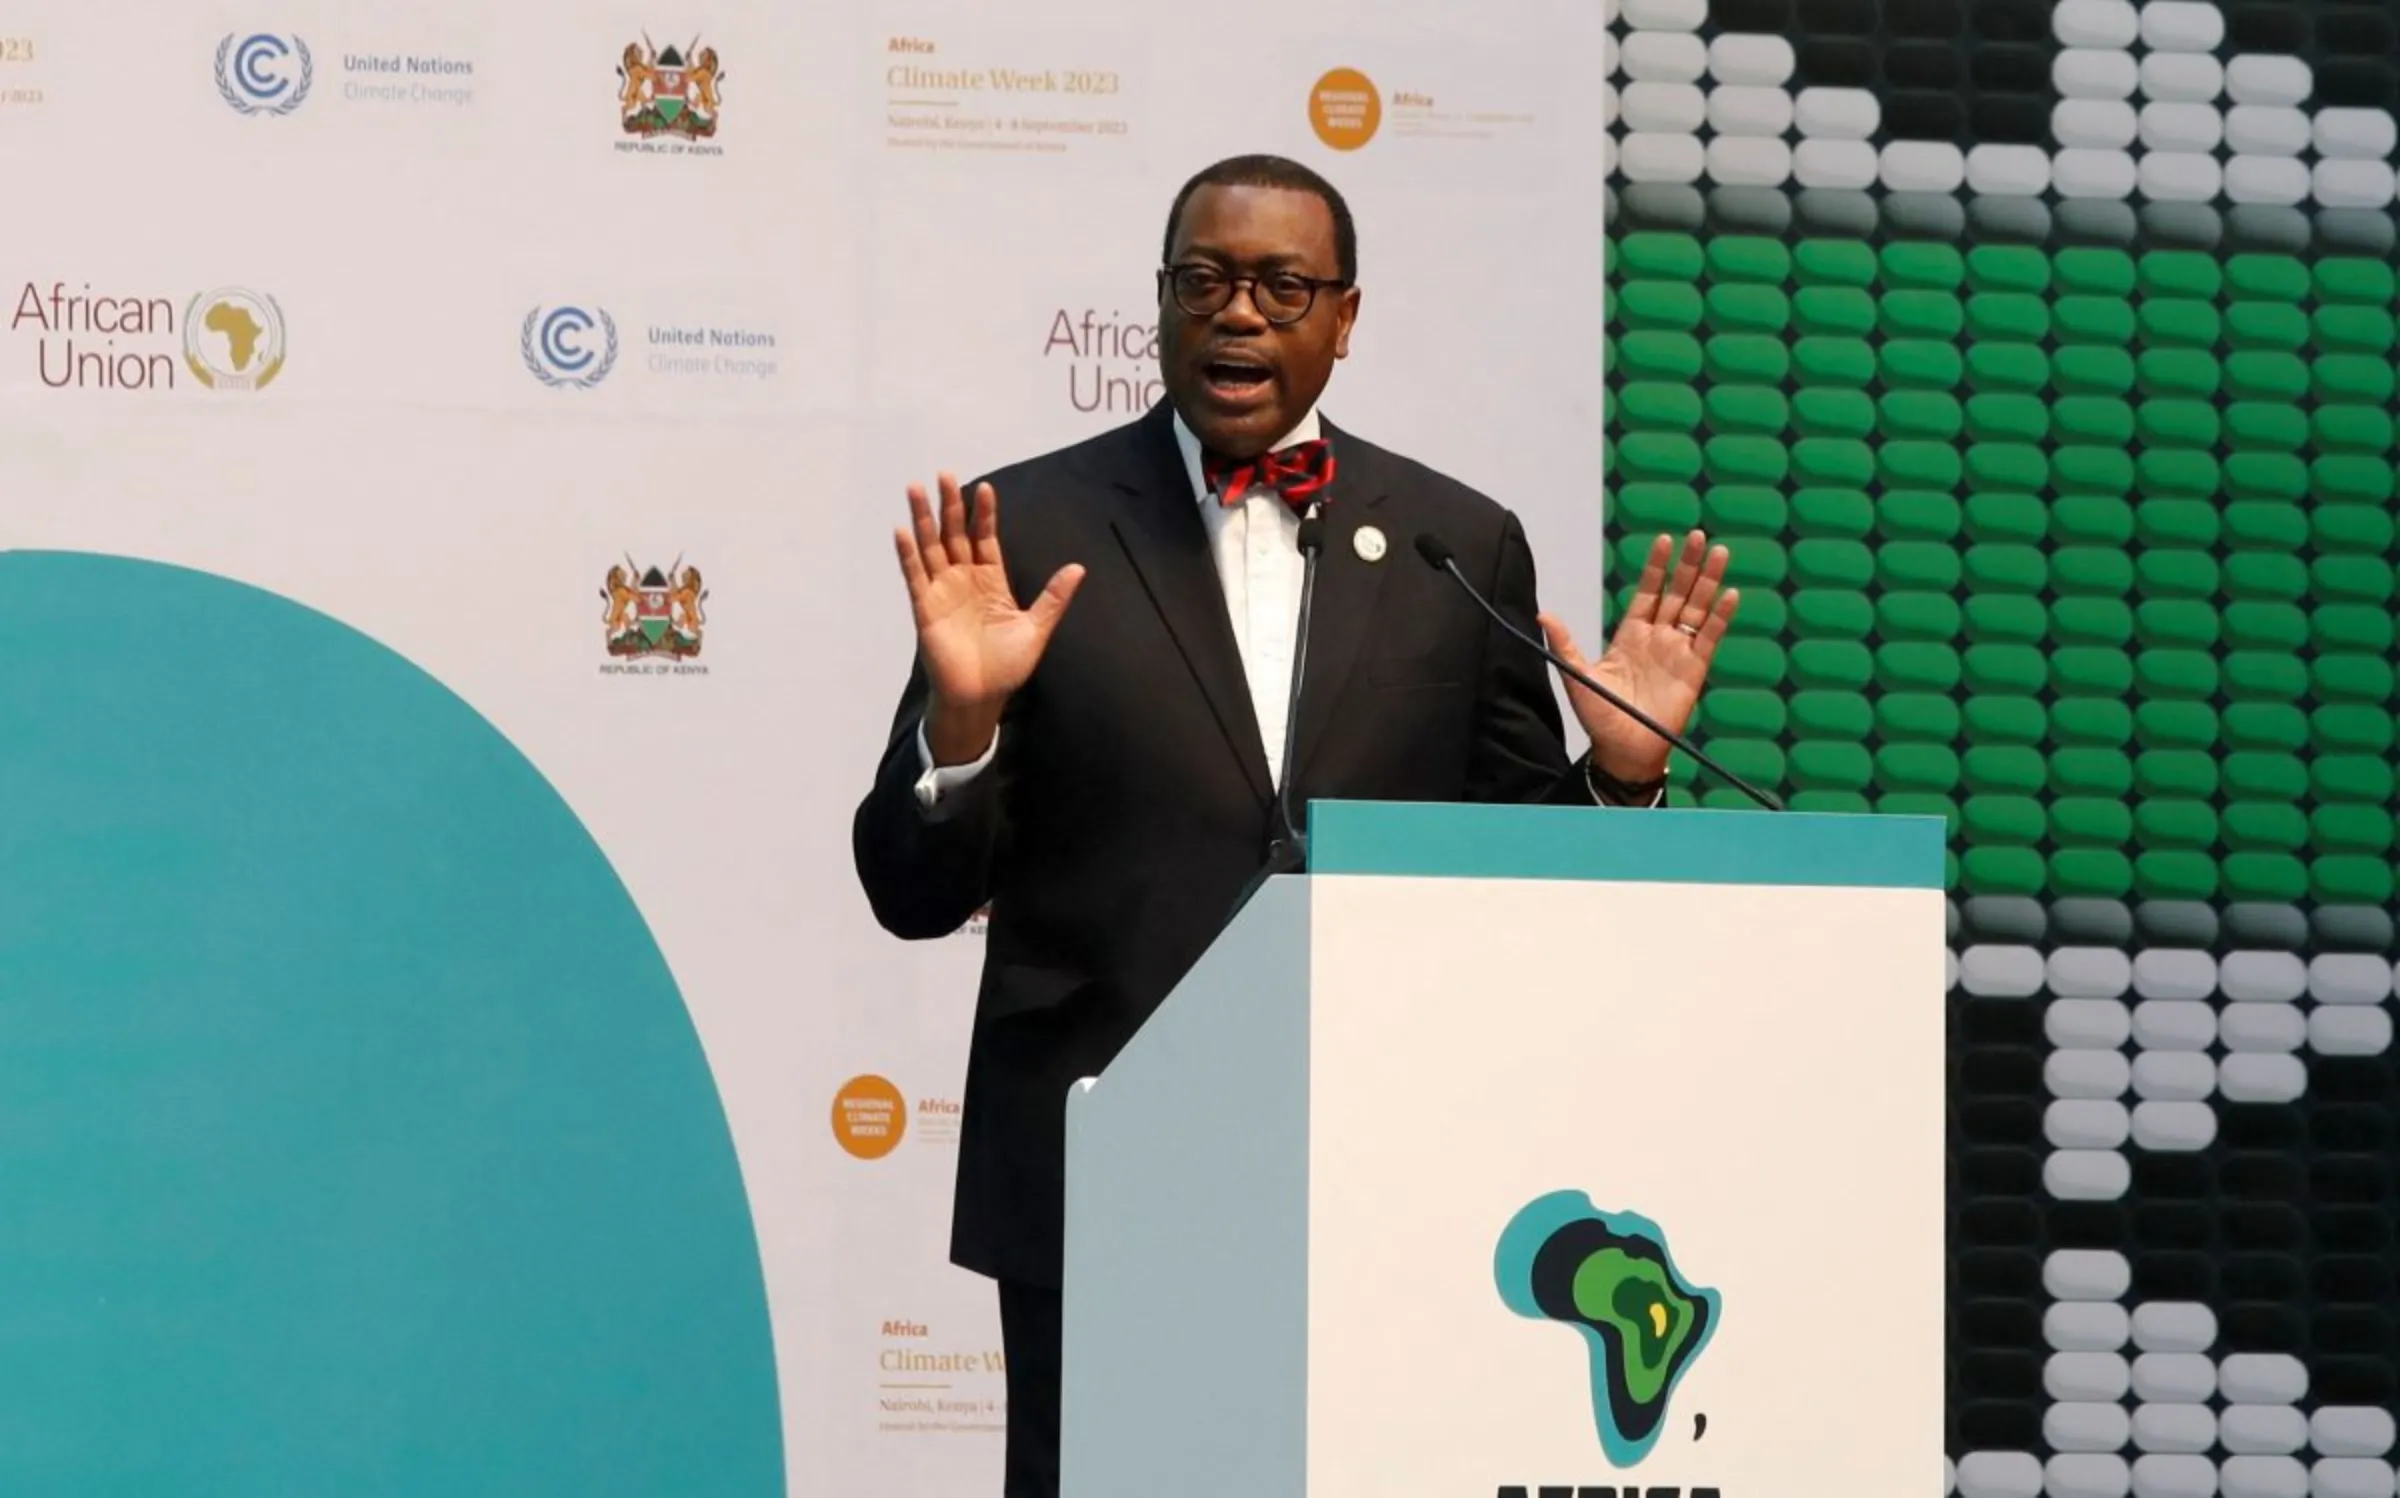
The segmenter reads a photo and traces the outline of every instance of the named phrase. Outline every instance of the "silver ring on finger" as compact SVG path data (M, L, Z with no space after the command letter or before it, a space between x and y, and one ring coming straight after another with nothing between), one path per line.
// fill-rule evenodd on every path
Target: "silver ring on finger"
M1686 635L1696 638L1700 630L1694 625L1680 621L1674 626L1677 630Z

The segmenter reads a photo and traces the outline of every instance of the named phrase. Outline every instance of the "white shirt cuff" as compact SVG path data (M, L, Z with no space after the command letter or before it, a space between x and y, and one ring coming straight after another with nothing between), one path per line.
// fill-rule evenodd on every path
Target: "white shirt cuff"
M966 765L937 767L933 762L922 719L915 733L922 771L914 786L914 794L920 810L929 820L940 820L946 813L949 794L972 780L987 768L995 757L999 735L996 729L990 743L978 759Z

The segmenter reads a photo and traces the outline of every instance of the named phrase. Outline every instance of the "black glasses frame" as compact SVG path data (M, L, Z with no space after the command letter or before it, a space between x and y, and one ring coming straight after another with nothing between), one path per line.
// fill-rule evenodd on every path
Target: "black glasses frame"
M1237 292L1247 285L1251 290L1252 306L1264 320L1275 326L1288 326L1302 321L1312 312L1319 294L1327 289L1347 290L1351 283L1347 278L1310 277L1296 272L1278 270L1258 274L1236 275L1208 263L1185 262L1162 266L1158 272L1161 292L1172 295L1179 308L1194 317L1212 317L1229 305ZM1260 284L1268 279L1287 279L1305 284L1310 295L1297 312L1279 316L1262 304L1256 292ZM1222 299L1209 306L1196 306L1185 299L1181 282L1184 272L1202 271L1225 278L1225 288Z

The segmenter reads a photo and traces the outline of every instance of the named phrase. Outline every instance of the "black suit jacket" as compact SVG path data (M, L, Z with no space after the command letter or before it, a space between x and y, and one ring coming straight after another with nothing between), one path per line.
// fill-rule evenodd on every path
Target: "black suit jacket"
M873 784L853 819L856 870L880 924L903 939L944 937L989 903L985 960L968 1064L952 1241L954 1263L996 1277L1055 1287L1060 1277L1065 1096L1077 1078L1099 1074L1216 937L1275 831L1274 788L1204 524L1163 403L1138 421L993 474L1010 583L1027 603L1061 565L1083 563L1088 573L1034 677L1006 710L993 763L928 821L914 798L926 680L912 670ZM1326 423L1339 465L1326 516L1296 748L1294 807L1310 798L1593 804L1581 762L1570 762L1547 666L1417 556L1413 539L1428 530L1452 547L1464 572L1520 628L1535 629L1535 565L1516 516L1468 487ZM1371 523L1388 538L1384 559L1369 564L1353 550L1356 531Z

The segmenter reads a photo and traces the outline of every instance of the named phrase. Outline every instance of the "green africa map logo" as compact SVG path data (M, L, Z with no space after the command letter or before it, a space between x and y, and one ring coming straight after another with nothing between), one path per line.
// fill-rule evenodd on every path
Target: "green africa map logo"
M1687 1284L1674 1265L1659 1225L1639 1214L1601 1212L1582 1191L1559 1191L1537 1198L1517 1213L1502 1234L1494 1260L1500 1297L1517 1315L1571 1326L1583 1337L1590 1355L1590 1397L1600 1442L1610 1463L1625 1469L1642 1461L1661 1437L1673 1391L1714 1334L1722 1312L1719 1293Z

